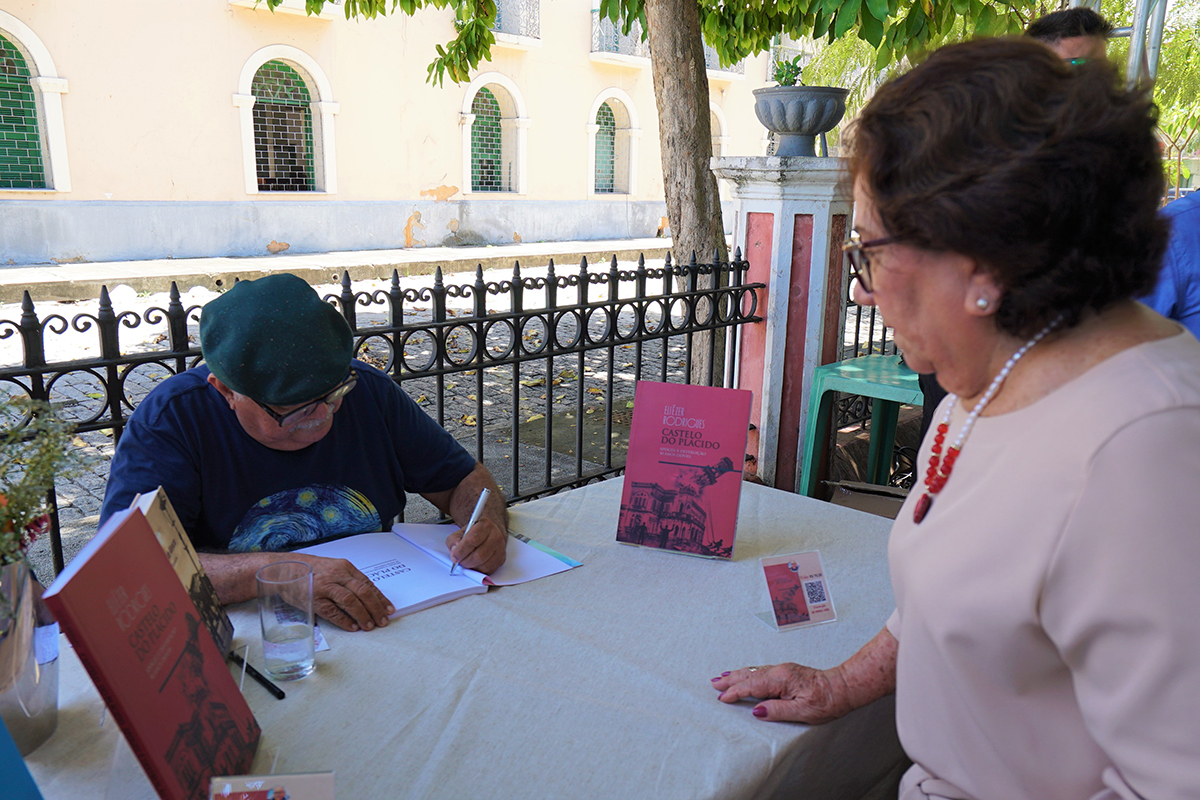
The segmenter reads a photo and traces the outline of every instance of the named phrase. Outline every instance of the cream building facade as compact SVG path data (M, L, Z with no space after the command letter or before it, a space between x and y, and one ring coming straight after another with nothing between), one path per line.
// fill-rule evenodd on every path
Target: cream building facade
M450 10L351 22L331 3L321 17L305 16L301 0L273 13L251 0L0 0L0 262L9 263L265 254L270 242L286 243L295 252L653 236L665 226L665 210L651 69L645 46L601 21L586 0L501 0L496 46L469 84L435 87L425 81L435 45L453 36ZM764 130L754 116L752 90L767 84L767 54L728 69L710 68L710 104L715 154L761 154Z

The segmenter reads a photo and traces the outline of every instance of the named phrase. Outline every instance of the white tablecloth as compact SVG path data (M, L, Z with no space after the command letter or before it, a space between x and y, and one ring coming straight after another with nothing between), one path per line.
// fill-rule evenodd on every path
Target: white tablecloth
M243 689L264 731L253 770L261 772L336 771L338 797L555 798L860 798L901 758L890 697L826 727L764 722L752 717L749 703L731 707L718 701L709 679L734 667L792 660L822 668L838 664L881 629L893 606L886 562L887 519L744 483L734 561L727 563L620 545L614 541L621 482L613 479L511 509L512 528L585 563L583 567L524 585L491 590L395 620L384 630L350 634L322 624L332 649L318 654L315 674L284 686L288 696L280 702L248 678ZM117 740L112 720L99 730L100 700L64 639L59 729L51 740L27 759L46 798L102 797ZM834 622L780 634L754 616L770 609L758 558L819 548L838 617ZM250 603L231 608L239 644L251 644L250 662L262 665L255 607Z

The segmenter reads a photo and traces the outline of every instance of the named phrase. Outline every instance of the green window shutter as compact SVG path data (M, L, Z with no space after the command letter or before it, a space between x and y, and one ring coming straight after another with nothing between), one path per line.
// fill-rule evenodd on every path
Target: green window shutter
M504 166L503 137L500 106L492 91L485 87L479 90L472 103L471 112L475 117L471 131L471 191L476 192L499 192L511 190L511 181Z
M30 82L31 76L23 54L7 39L0 35L0 188L15 189L47 189L41 148L34 90Z
M255 98L253 117L256 168L259 191L314 191L316 187L311 98L306 83L297 71L283 61L271 60L260 67L253 80L251 92Z
M606 101L599 108L595 121L598 126L595 143L595 193L615 193L616 131L615 115Z

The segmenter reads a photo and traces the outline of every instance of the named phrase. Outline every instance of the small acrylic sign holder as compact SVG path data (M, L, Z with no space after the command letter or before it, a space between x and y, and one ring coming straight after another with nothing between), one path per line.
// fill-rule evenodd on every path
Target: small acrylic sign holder
M819 551L811 550L796 553L760 558L760 564L771 609L754 615L769 627L780 632L835 621L836 615Z

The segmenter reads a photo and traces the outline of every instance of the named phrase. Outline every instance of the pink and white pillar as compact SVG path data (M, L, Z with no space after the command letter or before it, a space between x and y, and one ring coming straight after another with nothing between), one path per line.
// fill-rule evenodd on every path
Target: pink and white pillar
M751 453L757 444L758 476L770 486L797 492L814 368L838 360L843 335L846 274L841 246L847 234L853 201L843 183L846 165L844 158L768 157L713 157L714 174L732 184L736 210L735 242L750 265L744 281L765 283L768 289L760 295L758 313L765 321L741 327L736 386L753 391L752 421L758 432L751 434Z

